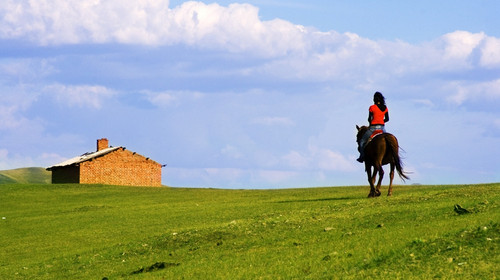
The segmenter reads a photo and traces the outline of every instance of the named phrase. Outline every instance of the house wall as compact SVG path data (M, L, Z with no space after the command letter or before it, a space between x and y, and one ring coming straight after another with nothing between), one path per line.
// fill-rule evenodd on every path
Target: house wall
M117 185L140 186L161 186L161 165L154 161L143 156L122 148L112 152L85 162L80 163L80 184L102 184Z
M79 166L72 165L72 166L59 167L55 168L52 169L52 182L53 184L66 183L79 183Z

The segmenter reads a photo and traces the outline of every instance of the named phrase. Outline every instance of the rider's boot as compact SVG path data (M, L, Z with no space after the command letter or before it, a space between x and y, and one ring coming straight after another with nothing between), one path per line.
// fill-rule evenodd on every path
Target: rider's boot
M361 163L364 161L364 149L360 148L358 149L360 153L359 159L358 157L357 161Z

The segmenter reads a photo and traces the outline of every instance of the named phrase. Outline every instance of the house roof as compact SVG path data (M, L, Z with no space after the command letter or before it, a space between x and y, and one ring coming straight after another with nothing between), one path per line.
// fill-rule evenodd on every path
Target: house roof
M123 148L125 147L109 147L96 152L88 153L83 154L83 155L72 158L58 164L51 166L46 169L49 170L49 171L54 168L63 167L78 164L92 159L112 152L119 149Z

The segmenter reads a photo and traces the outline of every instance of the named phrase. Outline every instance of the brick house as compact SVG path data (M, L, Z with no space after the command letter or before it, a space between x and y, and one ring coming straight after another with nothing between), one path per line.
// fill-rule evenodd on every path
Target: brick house
M153 186L157 187L161 186L161 171L162 165L148 158L128 150L124 147L109 147L107 138L97 139L97 151L84 154L47 168L48 171L52 171L52 183L69 183L92 184L122 185L133 186Z

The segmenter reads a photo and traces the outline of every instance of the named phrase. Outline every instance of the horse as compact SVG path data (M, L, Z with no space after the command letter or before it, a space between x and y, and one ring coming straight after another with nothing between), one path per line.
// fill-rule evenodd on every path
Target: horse
M388 196L392 196L392 185L394 177L394 169L396 169L400 178L404 181L409 178L403 169L403 165L399 155L399 147L397 139L395 136L389 133L383 133L376 136L364 147L365 151L364 158L365 168L370 186L370 192L368 197L377 197L381 195L380 189L382 180L384 175L383 165L390 164L390 181L389 185ZM365 126L360 127L356 125L358 131L357 136L358 146L362 137L369 128ZM379 176L377 185L375 188L375 183L377 172ZM372 166L373 168L373 175L372 172Z

